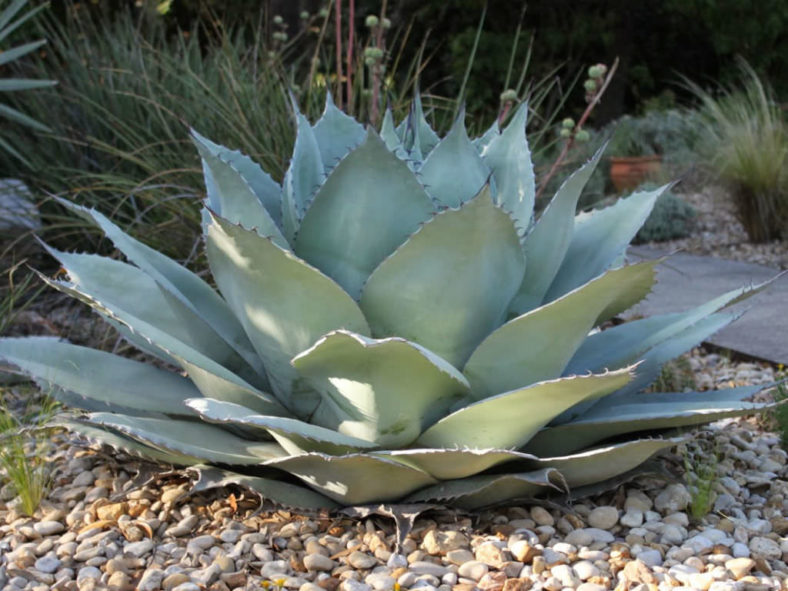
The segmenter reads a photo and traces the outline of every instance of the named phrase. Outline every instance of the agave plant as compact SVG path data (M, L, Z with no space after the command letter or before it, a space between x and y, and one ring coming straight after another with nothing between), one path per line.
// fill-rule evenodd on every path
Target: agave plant
M129 262L51 250L68 272L68 280L43 278L48 284L89 304L133 345L179 369L180 373L49 338L1 339L0 357L67 404L86 412L62 422L77 432L152 459L199 469L251 486L269 498L292 506L331 507L379 502L436 502L470 508L601 482L634 469L659 450L675 444L678 428L755 411L763 406L743 401L759 387L695 393L641 393L667 360L688 349L735 318L723 309L754 290L735 290L685 313L652 317L606 328L609 320L649 294L658 261L622 265L622 255L663 189L635 194L603 210L575 216L577 197L600 159L600 153L565 181L538 220L534 221L534 175L525 133L527 106L522 106L502 131L496 124L480 138L470 140L460 116L443 140L429 127L417 96L409 117L396 127L389 112L378 134L336 109L329 97L323 117L313 126L297 112L297 141L281 187L247 157L192 134L203 161L207 195L203 219L208 260L219 294L202 278L124 233L99 212L63 203L97 224Z
M5 49L1 47L8 36L46 7L46 3L37 7L20 16L20 13L27 3L27 0L0 0L0 67L11 63L20 58L35 51L45 44L47 40L40 40ZM51 86L57 83L51 80L41 80L22 78L1 78L0 83L0 92L14 92ZM0 103L0 117L22 124L39 131L50 131L46 126L17 110ZM27 164L23 156L10 144L0 136L0 147Z

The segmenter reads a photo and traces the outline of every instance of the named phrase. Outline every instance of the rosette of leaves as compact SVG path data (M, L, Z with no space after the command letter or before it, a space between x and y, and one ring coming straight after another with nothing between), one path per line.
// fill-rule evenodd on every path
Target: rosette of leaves
M192 134L203 161L207 192L203 220L207 257L218 292L202 278L126 234L98 211L69 207L98 224L127 261L51 250L69 274L66 280L43 278L52 286L89 304L132 344L180 370L176 372L48 338L0 339L0 358L82 413L61 423L85 435L164 463L218 469L221 480L248 484L270 499L295 507L331 507L382 502L431 502L473 508L605 481L637 467L656 452L675 443L676 429L762 408L744 400L758 388L737 388L721 392L639 394L669 361L735 318L724 309L753 290L735 290L692 310L599 329L608 320L646 296L653 285L657 260L623 266L622 255L663 189L637 193L605 209L575 216L577 197L600 159L600 152L564 182L538 220L533 220L534 175L525 134L526 106L521 106L504 129L494 126L479 139L469 139L461 116L442 140L428 125L417 97L408 118L396 127L389 112L379 132L366 128L336 108L329 98L322 118L313 125L297 112L298 134L289 168L281 186L247 157Z

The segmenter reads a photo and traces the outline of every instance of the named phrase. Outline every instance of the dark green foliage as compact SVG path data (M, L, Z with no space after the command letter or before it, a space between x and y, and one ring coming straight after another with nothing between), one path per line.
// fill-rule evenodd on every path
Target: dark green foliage
M687 237L693 229L696 212L694 208L671 192L665 192L657 201L651 214L635 238L634 243L657 242ZM658 187L657 183L647 182L638 187L637 191L652 190Z

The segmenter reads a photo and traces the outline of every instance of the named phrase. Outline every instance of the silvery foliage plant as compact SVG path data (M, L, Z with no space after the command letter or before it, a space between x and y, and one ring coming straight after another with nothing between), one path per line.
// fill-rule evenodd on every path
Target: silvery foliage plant
M691 310L614 325L607 322L645 297L654 285L656 260L625 265L624 252L665 188L636 193L604 209L575 215L578 198L602 153L568 177L539 217L534 217L535 177L525 133L527 106L521 106L503 130L494 124L481 138L469 139L461 116L442 140L427 123L417 96L408 117L396 127L389 112L379 131L365 127L336 108L329 98L323 116L313 125L297 112L297 140L281 186L249 158L192 133L203 163L207 194L203 215L205 249L215 286L122 231L100 212L63 203L101 228L126 260L50 250L67 272L67 279L43 278L49 285L88 304L132 345L164 362L158 367L51 338L1 338L0 359L79 412L61 419L61 424L88 437L156 461L192 467L217 480L246 484L273 501L306 509L386 502L433 502L469 509L603 482L635 469L659 450L675 445L680 428L753 412L765 406L747 401L760 387L685 393L643 393L666 361L685 352L735 318L726 308L755 290L738 289Z

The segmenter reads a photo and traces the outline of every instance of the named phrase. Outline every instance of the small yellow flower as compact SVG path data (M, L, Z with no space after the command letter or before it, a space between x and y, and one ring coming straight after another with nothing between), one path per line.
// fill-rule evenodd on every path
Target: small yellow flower
M270 586L270 582L266 580L267 581L262 581L261 586L263 587L261 588L268 589Z

